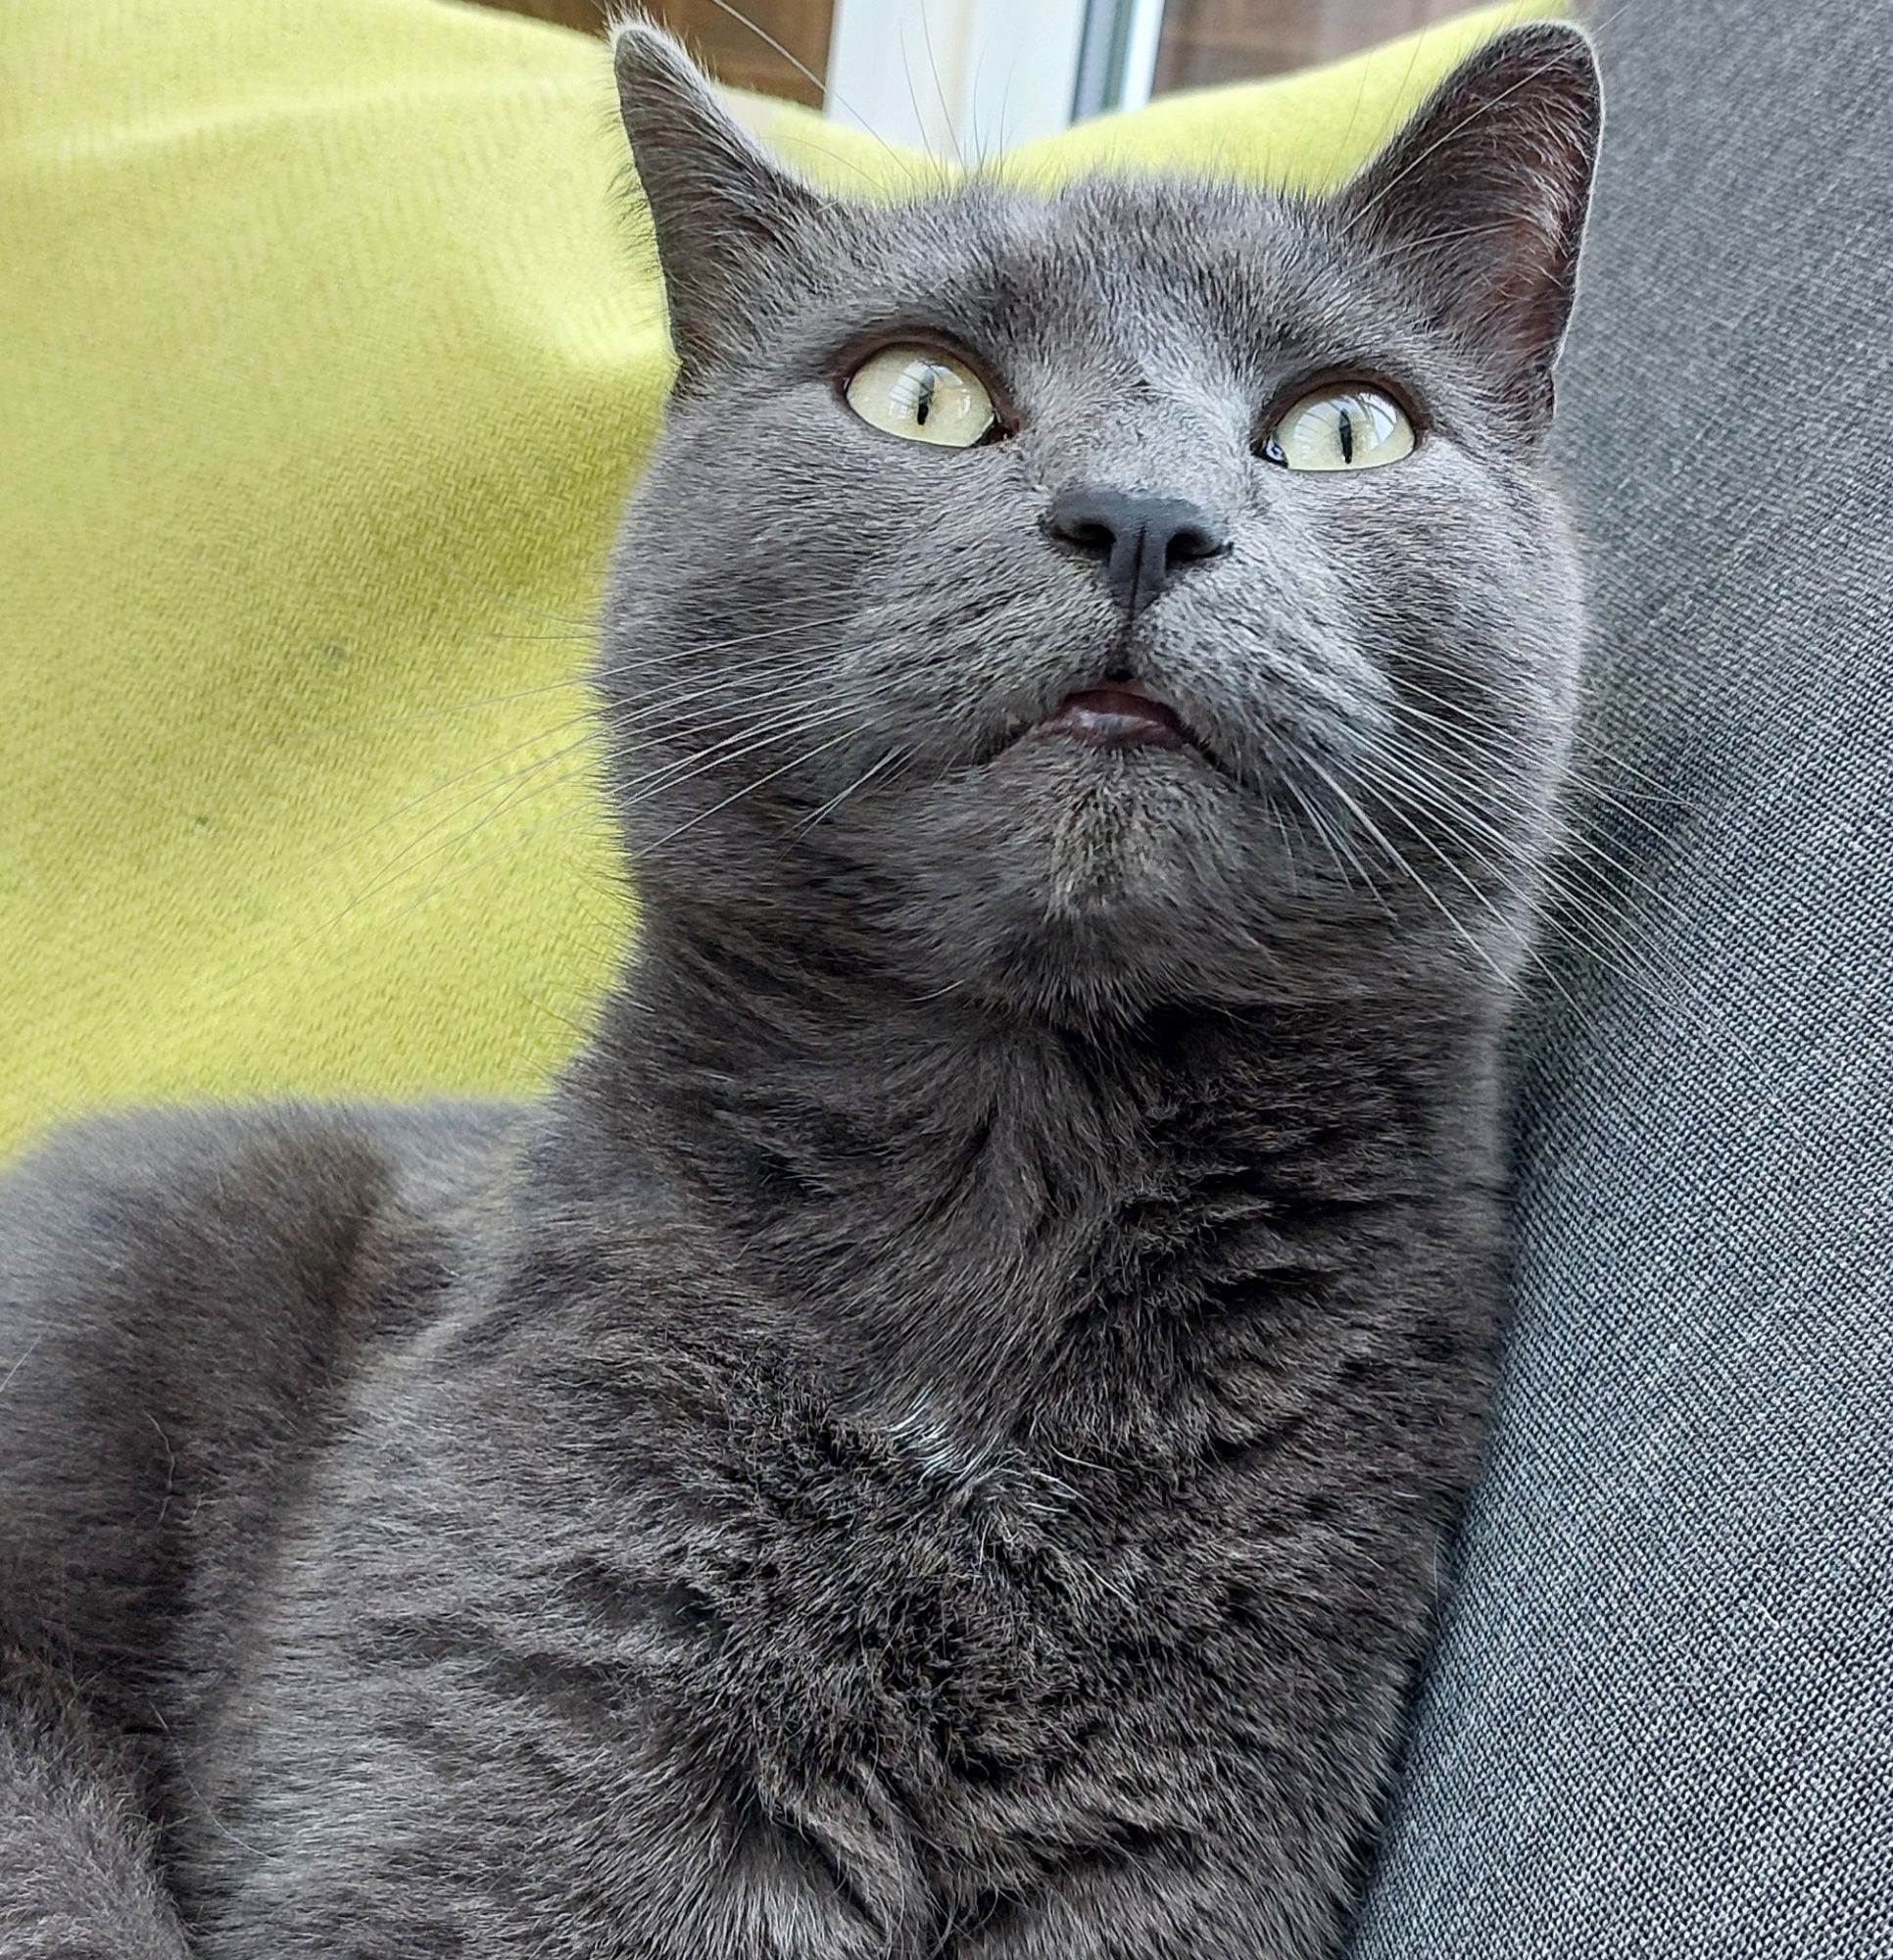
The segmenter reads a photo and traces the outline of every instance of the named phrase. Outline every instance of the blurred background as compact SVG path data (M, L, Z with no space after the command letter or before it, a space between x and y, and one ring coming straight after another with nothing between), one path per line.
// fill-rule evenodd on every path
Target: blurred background
M1111 109L1139 106L1153 94L1260 77L1331 60L1464 10L1473 0L643 0L729 83L801 100L893 141L921 145L942 154L984 154ZM609 0L484 0L589 31L602 31Z

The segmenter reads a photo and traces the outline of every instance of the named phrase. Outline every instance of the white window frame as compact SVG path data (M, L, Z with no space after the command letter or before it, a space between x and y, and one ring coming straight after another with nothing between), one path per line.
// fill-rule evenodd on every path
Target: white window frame
M1077 116L1141 105L1148 98L1162 24L1163 0L835 0L827 76L827 114L886 140L970 163L1065 126Z

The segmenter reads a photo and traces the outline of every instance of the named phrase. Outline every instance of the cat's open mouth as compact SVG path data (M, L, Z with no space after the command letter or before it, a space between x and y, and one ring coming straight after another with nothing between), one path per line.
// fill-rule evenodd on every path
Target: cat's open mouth
M1072 692L1028 732L1033 738L1065 736L1105 748L1153 747L1201 750L1175 709L1160 696L1135 682L1105 684Z

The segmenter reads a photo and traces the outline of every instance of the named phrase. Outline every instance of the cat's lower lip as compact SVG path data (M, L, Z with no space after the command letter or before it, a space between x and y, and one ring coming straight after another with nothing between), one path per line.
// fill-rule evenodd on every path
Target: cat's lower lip
M1104 685L1073 692L1030 731L1034 737L1068 736L1099 747L1122 748L1143 746L1179 749L1192 746L1179 714L1167 702L1139 686L1129 683Z

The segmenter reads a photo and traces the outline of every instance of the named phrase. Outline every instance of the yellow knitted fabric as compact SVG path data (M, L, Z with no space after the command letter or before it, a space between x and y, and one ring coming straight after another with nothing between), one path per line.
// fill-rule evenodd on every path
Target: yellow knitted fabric
M278 1092L397 1094L529 1087L568 1051L631 926L586 765L580 670L615 511L654 435L670 366L654 270L621 219L621 148L603 50L578 34L438 0L7 0L0 85L0 1152L56 1118L106 1103ZM1345 176L1468 47L1512 19L1562 11L1555 3L1501 6L1314 74L1171 101L1036 145L1018 161L1035 177L1113 159L1327 182ZM898 175L879 145L795 109L749 100L744 113L805 168L844 188Z

